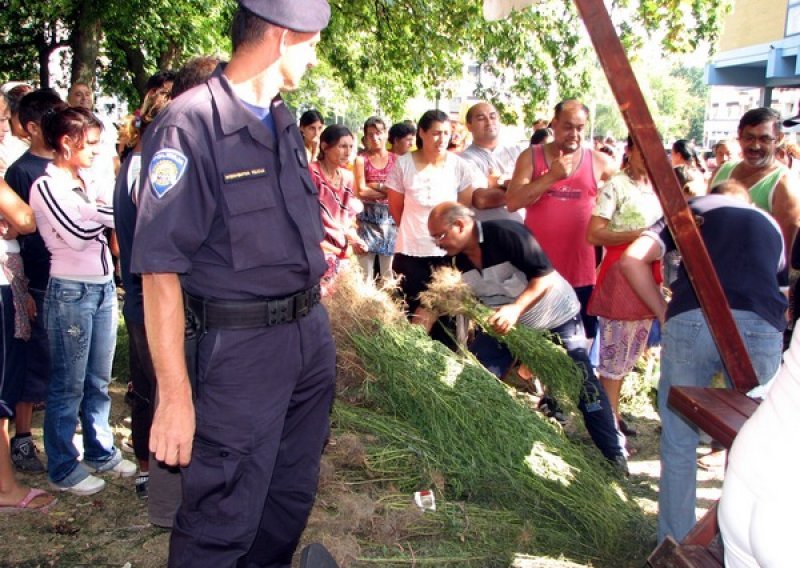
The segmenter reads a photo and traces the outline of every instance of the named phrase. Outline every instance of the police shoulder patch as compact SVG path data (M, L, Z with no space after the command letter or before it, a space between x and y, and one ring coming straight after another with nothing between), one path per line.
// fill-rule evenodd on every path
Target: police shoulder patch
M151 186L156 197L160 199L164 197L178 182L185 173L188 163L188 159L184 154L177 150L168 148L157 151L150 162L148 175Z

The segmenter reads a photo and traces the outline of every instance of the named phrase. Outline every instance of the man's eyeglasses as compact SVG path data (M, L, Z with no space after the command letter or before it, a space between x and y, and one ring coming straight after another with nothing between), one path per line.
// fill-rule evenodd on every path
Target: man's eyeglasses
M775 142L778 139L775 137L766 135L758 136L750 135L746 135L739 138L740 142L742 142L749 145L757 141L762 145L769 145Z
M452 227L452 224L445 229L445 231L437 235L432 235L433 240L438 243L444 240Z

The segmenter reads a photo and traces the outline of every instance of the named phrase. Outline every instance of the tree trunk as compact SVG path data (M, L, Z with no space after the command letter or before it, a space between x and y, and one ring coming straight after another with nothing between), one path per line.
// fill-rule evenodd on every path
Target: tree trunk
M94 89L95 85L95 74L99 49L99 45L102 28L99 20L91 2L83 0L76 7L75 27L73 28L70 40L72 50L71 83L82 82L87 84Z
M128 68L133 75L133 82L136 89L140 96L140 100L143 99L146 83L149 77L145 67L146 64L144 55L138 45L127 43L120 48L124 51Z
M52 50L49 46L48 38L47 38L45 29L41 29L37 34L36 39L36 50L38 55L39 75L39 84L41 88L50 88L49 57L52 51Z

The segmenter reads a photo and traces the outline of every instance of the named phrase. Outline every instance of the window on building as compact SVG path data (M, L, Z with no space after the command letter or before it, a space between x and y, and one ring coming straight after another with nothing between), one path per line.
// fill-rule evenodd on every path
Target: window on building
M800 0L789 0L788 3L785 36L800 34Z

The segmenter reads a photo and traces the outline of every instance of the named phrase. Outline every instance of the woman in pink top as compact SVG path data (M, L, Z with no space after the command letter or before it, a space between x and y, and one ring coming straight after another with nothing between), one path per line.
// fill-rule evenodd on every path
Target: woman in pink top
M364 242L358 235L354 224L355 216L362 208L353 190L353 174L347 169L354 142L353 135L347 127L340 125L332 125L325 128L320 137L320 160L309 165L312 180L319 192L322 220L325 236L321 244L328 265L328 269L322 279L323 295L328 294L336 276L347 260L350 244L358 255L366 251Z
M385 184L387 178L394 166L397 156L386 149L387 133L384 121L376 115L367 119L364 125L364 144L366 148L363 154L356 158L354 170L356 191L365 208L358 216L358 234L366 242L367 252L358 258L368 282L373 279L375 258L379 258L381 279L385 282L393 277L391 267L396 235L396 226L389 212Z
M102 490L106 483L92 473L106 473L126 477L136 475L136 465L124 459L115 445L109 422L111 400L108 391L116 339L118 315L111 257L105 232L114 226L111 194L101 195L84 174L98 153L102 126L96 117L83 108L69 107L42 117L42 127L45 141L55 152L54 161L31 187L30 204L35 214L37 226L51 255L50 279L45 298L45 324L49 340L52 366L44 424L45 447L48 458L48 477L53 487L80 495L90 495ZM82 426L83 460L72 441L79 419Z

